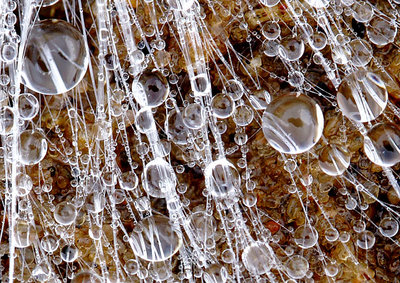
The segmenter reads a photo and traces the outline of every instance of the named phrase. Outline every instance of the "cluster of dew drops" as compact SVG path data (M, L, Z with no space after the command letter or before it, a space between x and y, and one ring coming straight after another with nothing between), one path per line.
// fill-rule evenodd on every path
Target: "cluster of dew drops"
M374 249L379 237L399 247L397 238L399 210L397 206L371 192L360 179L365 178L370 186L381 186L370 176L361 175L352 162L346 132L355 131L363 137L363 160L379 167L396 197L400 198L398 175L393 168L400 160L399 108L388 98L398 88L391 63L380 59L385 53L397 54L400 1L310 0L199 1L195 0L19 0L0 0L0 51L1 217L1 282L208 282L295 282L334 281L343 275L343 266L320 245L324 240L347 248L348 257L356 266L364 266L355 253ZM298 198L298 209L304 216L304 224L290 227L269 215L258 204L259 198L255 192L260 176L251 174L249 154L257 132L262 133L262 145L284 161L280 173L292 181L281 190ZM342 185L340 193L345 201L345 211L356 211L359 216L350 231L338 230L312 187L324 187L298 167L304 158L317 161L320 174L329 175ZM324 134L326 109L333 109L339 120L341 137L332 143ZM367 214L368 204L360 200L360 192L382 206L381 222L372 221ZM323 231L314 227L316 223L309 210L311 201L316 204L327 224ZM328 91L310 79L309 69L316 66L333 91ZM268 89L259 69L287 88L275 92ZM284 231L291 244L280 245L282 236L261 221L262 216L272 220L273 228ZM238 47L227 27L236 23L244 39ZM263 66L262 56L284 68L285 75L275 73L273 66ZM234 146L226 147L227 132L233 133ZM268 170L260 154L258 167ZM181 161L174 160L178 151L185 153ZM200 178L191 181L193 170ZM238 160L229 159L232 154L240 155ZM312 250L314 258L305 255ZM349 241L356 249L348 248Z

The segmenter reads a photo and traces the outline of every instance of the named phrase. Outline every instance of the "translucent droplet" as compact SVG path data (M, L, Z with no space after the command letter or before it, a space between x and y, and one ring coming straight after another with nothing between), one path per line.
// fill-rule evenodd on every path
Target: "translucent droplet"
M185 125L182 115L182 109L181 107L179 112L174 109L168 113L167 119L165 123L166 131L170 139L175 143L179 145L182 145L187 144L190 132L188 128Z
M21 133L19 139L20 143L19 152L19 160L22 164L27 165L33 165L39 163L45 156L47 152L47 143L45 139L41 133L35 130L26 130Z
M51 271L49 266L46 262L42 262L42 263L36 265L35 267L32 271L32 276L35 280L40 282L44 282L48 280L51 274Z
M226 93L235 101L239 100L243 95L244 93L244 91L242 83L237 80L233 79L228 81L226 87Z
M306 95L285 95L278 98L273 101L268 106L264 113L262 118L264 135L272 147L282 153L297 154L307 151L315 145L321 137L323 128L324 121L322 111L317 103Z
M397 25L389 20L381 17L375 17L370 23L367 28L367 34L370 41L375 44L379 46L385 45L394 41L395 38L397 33Z
M285 266L286 271L290 278L295 279L301 279L306 276L307 272L309 269L309 264L307 260L303 257L299 255L295 255L293 256L292 256L286 261Z
M321 32L316 32L310 37L311 46L317 50L321 50L325 47L327 43L327 39L325 34Z
M128 275L135 275L139 270L139 265L137 261L133 259L129 259L125 264L125 271L126 271Z
M342 111L343 114L350 119L357 122L369 122L375 119L383 112L386 107L388 99L388 95L385 84L378 75L371 72L357 71L352 73L343 80L339 87L337 98L338 105Z
M204 109L201 105L194 103L192 103L185 107L185 109L183 113L183 121L186 126L190 129L197 129L201 128L204 124L205 120L205 116L206 114Z
M235 109L235 104L233 100L230 96L226 94L221 93L216 95L212 98L211 104L212 112L215 117L222 119L230 117L233 113Z
M167 217L161 216L151 216L141 221L132 233L131 240L133 251L135 255L147 261L156 262L163 261L173 256L179 249L182 244L182 239L173 229Z
M134 82L132 86L132 90L136 100L141 106L148 106L153 108L161 105L165 101L169 94L170 89L167 81L165 77L158 72L146 72L140 76L139 82Z
M322 171L327 174L331 176L337 176L343 174L345 170L349 167L350 163L351 155L348 149L339 145L331 144L326 146L320 151L319 158L319 165Z
M95 273L91 271L82 271L78 273L77 273L72 280L71 283L102 283L103 281L101 277Z
M205 241L213 236L216 230L216 226L214 218L207 215L206 212L202 211L198 211L194 213L193 213L190 218L191 225L193 225L195 234L196 234L199 240L205 242Z
M374 14L374 10L373 6L369 3L365 1L359 2L357 1L353 6L353 18L359 22L365 23L370 21L372 18Z
M240 189L240 177L238 172L234 165L225 159L219 159L209 164L204 171L206 187L213 196L217 198L222 198L227 199L235 195L236 191Z
M337 240L339 237L339 233L337 229L331 227L331 228L326 229L325 232L325 236L326 240L330 241L328 242L333 242Z
M129 171L121 174L118 179L119 183L121 188L125 190L130 191L134 190L138 185L139 181L138 177L134 172L130 171Z
M148 163L145 167L143 174L144 178L143 182L144 188L148 194L154 197L161 198L165 197L165 193L166 194L175 189L176 183L176 177L173 169L171 165L162 158L156 158Z
M14 243L15 247L20 248L24 248L30 246L34 240L35 240L37 235L36 234L34 226L30 223L26 221L21 219L17 219L15 222L14 227Z
M57 204L54 211L54 217L57 222L62 225L69 225L73 223L74 223L77 213L75 206L70 203L66 202L62 202L58 204Z
M21 197L24 196L28 195L31 190L33 186L33 184L32 180L30 176L24 173L19 173L16 177L16 189L17 195Z
M356 242L357 246L361 248L362 249L371 249L374 245L376 240L374 235L371 231L365 230L357 235L357 239Z
M79 256L79 250L76 246L72 244L73 245L66 245L61 249L60 254L61 259L66 262L72 262L76 260Z
M8 63L12 61L16 58L17 54L17 47L15 43L9 42L5 42L1 47L0 59L4 62Z
M385 217L385 218L381 220L379 230L382 235L386 237L391 237L395 236L398 232L399 228L399 224L398 223L394 218L390 217Z
M76 86L82 79L86 72L89 61L89 57L82 34L73 26L65 21L52 19L41 21L35 24L30 31L27 42L23 64L22 75L22 82L29 88L37 92L44 94L58 94L67 92Z
M274 40L278 38L281 32L280 27L278 23L274 21L269 21L265 23L262 29L262 34L269 40Z
M257 275L261 275L266 273L269 271L271 264L270 264L273 260L267 247L264 243L260 242L253 242L243 250L242 256L242 260L245 267L251 274Z
M151 108L146 106L147 107L142 107L137 113L135 117L135 124L139 132L143 133L144 134L148 133L153 130L157 130L155 128L155 124L152 111L151 112Z
M24 93L19 96L18 101L18 108L19 114L21 119L26 120L31 120L38 114L39 110L39 103L37 98L33 95L29 93Z
M14 114L11 108L9 107L2 107L0 110L0 134L2 135L6 135L10 133L12 129L13 125Z
M362 67L368 64L371 60L373 56L373 52L372 48L368 42L364 40L359 39L355 39L349 43L349 46L351 50L352 55L351 58L351 62L357 67Z
M51 253L58 249L59 244L57 239L55 236L51 235L45 235L41 240L40 245L45 252Z
M241 105L237 107L236 108L233 115L233 120L235 121L236 125L241 126L243 127L248 125L252 122L254 115L253 111L250 106L245 105Z
M285 59L289 61L295 61L301 58L305 50L304 43L302 40L294 38L286 38L281 41L281 46L284 48L280 48L279 54Z
M307 249L312 247L317 243L318 239L318 234L317 230L313 227L308 225L303 225L299 227L295 230L294 236L294 240L297 245L304 249Z
M227 283L228 273L225 267L218 264L212 264L207 268L203 274L203 279L205 283Z
M194 0L168 0L168 3L171 9L179 11L185 11L189 9L193 6Z
M377 124L369 130L364 138L364 151L368 158L374 163L380 166L389 167L393 166L400 161L400 131L396 125L392 124Z

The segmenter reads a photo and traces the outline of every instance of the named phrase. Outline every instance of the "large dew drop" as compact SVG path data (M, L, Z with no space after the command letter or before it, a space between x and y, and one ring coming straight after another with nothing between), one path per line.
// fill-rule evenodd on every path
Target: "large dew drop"
M163 261L173 256L179 249L182 244L182 240L178 234L173 229L169 222L169 218L162 216L151 216L141 221L132 233L131 240L132 248L136 256L148 261L155 262Z
M321 151L319 155L319 165L322 171L327 174L331 176L336 176L340 175L349 167L350 163L351 155L347 148L343 147L339 145L332 144L330 145L326 145Z
M267 108L263 115L262 122L263 131L266 138L271 146L280 152L291 154L297 154L305 152L312 148L318 141L322 134L324 122L322 111L318 104L312 99L305 95L285 95L274 100Z
M254 242L245 248L242 254L242 260L245 267L250 273L256 275L260 275L264 274L269 271L271 265L272 259L268 250L265 244L260 242Z
M76 86L81 80L85 74L88 66L89 58L88 54L82 34L73 26L65 21L52 19L54 20L46 20L36 23L30 31L27 42L23 64L22 77L23 83L29 88L39 93L52 95L67 92Z
M369 130L367 134L364 138L364 149L365 153L370 160L374 163L380 166L386 167L390 167L394 165L400 161L400 131L396 125L392 124L377 124Z
M351 74L344 79L339 87L337 98L338 105L345 116L350 119L356 122L368 122L374 120L383 112L386 107L388 99L388 94L384 83L379 76L371 72L357 71Z
M145 166L144 173L144 188L148 194L154 197L161 198L165 197L166 194L175 188L176 184L176 177L173 169L171 165L162 158L156 158L150 162Z
M45 139L41 133L35 130L26 130L21 133L19 139L20 143L19 154L19 160L22 164L27 165L33 165L39 163L45 156L47 152L47 147L48 147L47 143Z
M229 198L234 196L236 192L240 187L240 177L238 172L234 165L225 159L219 159L209 164L206 168L204 172L205 177L206 187L211 195L217 198Z

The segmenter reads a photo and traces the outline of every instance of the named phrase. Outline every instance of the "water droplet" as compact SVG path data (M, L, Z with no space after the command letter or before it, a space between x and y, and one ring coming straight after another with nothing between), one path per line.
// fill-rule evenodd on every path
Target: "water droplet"
M72 224L75 220L77 213L75 206L67 202L62 202L58 204L57 204L55 209L54 212L54 217L57 222L62 225L68 225Z
M164 261L174 255L179 249L182 244L182 239L173 229L169 222L169 218L162 216L151 216L141 221L133 232L132 231L131 239L133 251L135 255L147 261L155 262Z
M36 130L26 130L21 133L19 139L20 143L19 152L19 160L22 164L27 165L33 165L39 163L45 156L47 152L47 148L48 146L46 141L42 134Z
M309 269L309 264L307 260L303 257L299 255L296 255L292 256L286 261L285 266L287 273L292 279L301 279L306 276L307 272Z
M82 34L73 25L61 20L44 20L35 24L30 31L26 46L22 72L22 82L29 88L37 92L44 94L58 94L67 92L76 86L82 79L86 72L88 66L89 58Z
M236 191L240 189L240 178L239 174L237 170L232 163L225 159L219 159L209 164L204 171L206 186L209 191L214 197L227 199L232 197L235 195Z
M319 165L322 171L327 174L331 176L337 176L343 174L345 170L349 167L351 157L350 153L346 148L339 145L330 144L323 147L319 155Z
M273 260L267 247L264 243L260 242L253 242L243 250L242 257L243 264L250 273L256 275L260 275L264 274L268 272L272 264L265 264L267 263L271 263Z
M165 193L166 194L175 189L176 183L176 177L173 169L171 165L162 158L156 158L148 163L145 167L143 174L144 178L143 182L144 188L148 194L154 197L161 198L165 197Z
M389 167L393 166L400 161L400 131L395 124L377 124L369 130L364 138L364 151L368 158L374 163L380 166Z
M306 95L286 95L278 98L273 101L268 106L264 113L262 120L263 124L263 131L266 138L272 147L282 153L297 154L307 151L315 145L321 137L324 123L322 111L317 103Z
M350 119L357 122L369 122L375 119L383 112L386 107L388 99L388 95L385 84L378 75L371 72L359 71L355 71L345 78L340 85L337 95L337 102L343 114Z
M37 98L33 95L29 93L24 93L19 96L18 101L18 108L19 114L21 119L26 120L31 120L38 114L39 110L39 103Z

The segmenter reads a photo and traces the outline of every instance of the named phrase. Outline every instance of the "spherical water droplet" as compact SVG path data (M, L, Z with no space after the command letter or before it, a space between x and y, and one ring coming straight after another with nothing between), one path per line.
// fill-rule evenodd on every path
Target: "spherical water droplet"
M51 253L58 249L59 244L57 239L55 236L51 235L47 235L42 238L40 245L45 252Z
M193 213L190 218L191 225L193 225L195 233L200 241L205 242L205 241L213 236L216 230L216 226L214 218L207 215L206 212L202 211L198 211L194 213Z
M392 124L377 124L369 130L364 138L364 151L368 158L374 163L380 166L389 167L393 166L400 161L400 131L396 125Z
M17 219L15 222L14 227L14 243L15 247L20 248L24 248L30 246L34 240L35 240L37 235L36 234L34 226L30 223L26 221L21 219Z
M139 82L134 82L132 85L132 90L135 98L138 103L142 106L148 106L153 108L161 105L165 101L169 94L170 90L169 85L165 77L158 72L146 72L141 75Z
M230 117L233 113L235 109L235 104L231 96L221 93L216 95L212 98L211 104L212 112L215 117L222 119Z
M262 29L262 34L269 40L274 40L278 38L280 34L281 30L279 25L277 22L273 21L269 21L265 23Z
M17 195L22 197L28 195L31 190L33 186L33 184L32 180L30 176L24 173L19 173L16 177L16 187Z
M336 176L340 175L349 167L350 163L351 156L349 151L344 147L339 145L331 144L325 146L321 151L319 155L319 165L322 171L327 174L331 176Z
M6 135L10 133L12 129L13 125L14 114L11 108L9 107L2 107L0 110L0 134L2 135Z
M372 18L374 14L374 10L373 6L369 3L365 1L361 2L356 2L353 7L353 18L359 22L365 23L370 21Z
M89 57L82 34L73 26L65 21L52 19L41 21L35 24L30 31L26 46L22 72L22 82L29 88L37 92L44 94L58 94L67 92L76 86L82 79L86 72L89 61Z
M281 41L282 49L281 47L279 52L281 56L285 59L289 61L295 61L301 58L305 50L304 43L302 40L294 38L286 38Z
M12 61L16 58L17 54L17 47L15 43L9 42L5 42L1 47L0 59L4 62L8 63Z
M72 283L102 283L103 281L101 277L95 273L91 271L82 271L77 274L74 277L71 282Z
M75 206L67 202L62 202L58 204L57 205L54 211L54 217L57 222L62 225L68 225L72 224L75 220L77 213Z
M187 128L192 129L197 129L201 128L204 124L205 120L205 116L206 114L204 109L201 105L194 103L192 103L185 107L185 109L183 113L183 122Z
M145 176L143 182L144 188L148 194L154 197L161 198L165 197L166 194L175 189L176 183L176 177L173 169L171 165L162 158L156 158L148 163L145 167L143 175Z
M32 270L32 276L36 281L43 282L48 280L51 274L51 271L48 264L45 262L43 262L39 264Z
M362 249L371 249L374 245L376 240L374 235L371 231L365 230L357 235L357 239L356 242L357 246L361 248Z
M269 104L262 118L264 135L272 147L282 153L297 154L307 151L315 145L321 137L324 123L322 111L317 103L306 95L301 95L297 96L291 95L285 95L276 99Z
M369 122L375 119L383 112L386 107L388 99L388 95L385 84L378 75L371 72L357 71L352 73L343 80L339 87L337 98L338 105L345 116L357 122Z
M237 80L233 79L234 80L229 80L226 85L226 93L235 101L239 100L243 95L244 93L244 91L242 83Z
M61 259L66 262L72 262L76 260L79 256L79 249L74 245L66 245L61 249L60 253Z
M349 43L349 47L351 51L351 62L357 67L362 67L368 64L371 60L373 56L373 52L372 48L368 42L364 40L359 39L355 39Z
M233 119L236 124L237 125L243 127L248 125L252 122L254 115L253 111L250 106L245 105L241 105L237 107L236 108L233 115Z
M328 242L333 242L337 240L339 237L339 233L337 229L333 228L329 228L325 230L325 236L326 240L330 241Z
M270 264L273 260L267 247L264 243L260 242L253 242L243 250L242 257L243 264L250 273L256 275L261 275L267 273L269 270L271 265Z
M179 145L182 145L187 144L190 132L188 128L185 125L183 118L182 112L180 112L184 109L180 107L179 112L174 109L168 113L167 119L165 123L165 125L166 131L170 139L175 143Z
M36 116L39 111L39 103L37 98L33 95L29 93L24 93L19 96L18 101L18 108L19 114L21 119L26 120L31 120Z
M294 240L297 245L304 249L307 249L312 247L317 243L318 239L318 234L317 230L313 227L308 225L303 225L299 227L295 230L294 236Z
M379 46L385 45L394 41L395 38L397 33L397 25L389 20L381 17L375 17L370 23L367 28L367 34L370 41L375 44Z
M299 255L294 255L289 258L285 264L285 268L290 278L295 279L301 279L306 276L307 272L309 269L309 264L307 260L303 257Z
M315 32L312 36L311 34L310 42L311 46L317 50L321 50L325 47L327 43L327 39L325 34L321 32Z
M137 176L134 172L130 171L129 171L121 174L118 178L119 183L121 188L128 191L132 191L133 190L138 186L139 180Z
M169 218L162 216L151 216L141 221L138 225L140 225L140 229L136 229L132 232L131 239L133 251L135 255L147 261L155 262L164 261L174 255L179 249L182 244L182 239L173 229L173 228L169 222Z
M239 174L237 170L232 163L225 159L219 159L209 164L204 171L206 187L209 191L211 195L217 198L222 198L227 199L235 195L236 191L240 189L240 178Z
M139 265L137 261L133 259L129 259L125 264L125 269L128 275L135 275L139 270Z
M35 130L26 130L21 133L19 139L20 143L19 152L19 160L22 164L27 165L33 165L39 163L45 156L47 152L47 147L48 147L47 143L45 139L41 133Z
M399 224L398 223L394 218L390 217L385 217L380 223L380 225L379 230L382 235L386 237L391 237L395 236L398 232L399 228Z
M145 134L152 130L155 130L155 124L152 111L151 112L151 108L146 106L147 107L143 107L136 113L135 120L135 124L139 132Z

